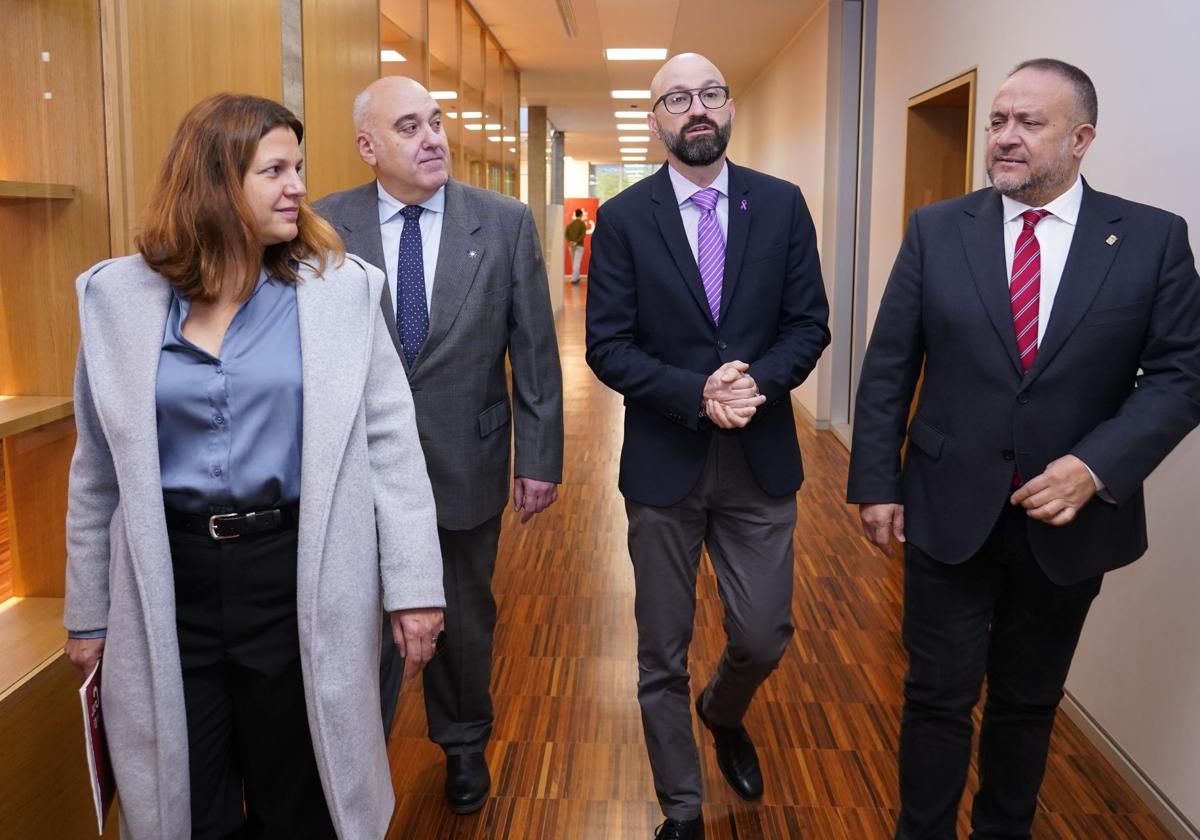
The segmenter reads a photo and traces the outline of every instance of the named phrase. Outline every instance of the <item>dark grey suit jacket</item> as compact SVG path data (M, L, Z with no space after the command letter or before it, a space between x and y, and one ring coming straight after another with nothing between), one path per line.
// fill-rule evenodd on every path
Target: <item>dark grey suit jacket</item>
M1103 480L1116 505L1094 498L1065 528L1029 521L1029 541L1038 562L1053 581L1067 585L1134 561L1147 547L1142 483L1163 458L1200 422L1200 286L1184 220L1173 214L1094 191L1085 184L1080 213L1045 335L1029 374L1022 376L1009 303L1000 195L990 188L915 211L883 297L863 366L854 419L848 502L905 504L906 539L942 563L963 563L983 545L1010 494L1014 465L1027 478L1041 473L1050 461L1073 452ZM908 447L903 468L900 459L909 406L923 364L924 381L907 435Z
M515 475L545 481L561 483L563 448L562 380L546 271L530 209L515 199L450 180L446 187L446 203L430 311L429 337L411 368L406 368L416 410L417 425L434 493L440 527L459 531L474 528L502 511L509 495L510 451L515 448ZM322 198L313 207L333 225L350 252L386 271L380 232L376 181ZM399 352L393 302L386 292L380 302ZM505 363L506 355L511 363L513 387L511 404Z

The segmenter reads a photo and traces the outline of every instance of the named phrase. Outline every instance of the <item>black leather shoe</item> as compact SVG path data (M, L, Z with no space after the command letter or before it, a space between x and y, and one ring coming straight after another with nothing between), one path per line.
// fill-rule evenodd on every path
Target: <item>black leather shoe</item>
M472 753L463 755L447 755L447 776L445 790L448 806L453 813L460 815L471 814L481 809L487 798L490 788L490 776L483 753Z
M743 726L727 727L713 725L706 719L702 709L703 692L697 697L695 705L700 720L713 735L718 765L728 783L739 796L746 800L757 800L763 796L763 782L758 758L753 742Z
M680 821L668 819L656 829L654 836L655 840L701 840L704 836L703 820L699 817L692 820Z

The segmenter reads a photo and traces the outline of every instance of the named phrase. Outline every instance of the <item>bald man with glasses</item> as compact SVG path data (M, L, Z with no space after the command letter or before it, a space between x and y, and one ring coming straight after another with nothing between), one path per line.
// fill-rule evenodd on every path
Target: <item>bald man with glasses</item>
M602 205L593 237L587 308L587 361L601 381L626 397L625 430L619 481L629 521L629 548L635 575L639 670L638 696L657 796L666 819L654 836L680 840L703 837L701 772L692 726L687 658L695 610L695 587L702 544L708 549L724 606L727 646L714 674L695 702L698 715L713 737L721 772L738 795L751 801L763 795L763 780L754 745L742 721L757 689L776 666L791 640L792 534L803 473L789 393L809 375L829 339L827 307L811 217L797 186L727 162L726 153L735 105L720 71L700 55L682 54L668 61L653 80L649 129L667 147L667 166Z

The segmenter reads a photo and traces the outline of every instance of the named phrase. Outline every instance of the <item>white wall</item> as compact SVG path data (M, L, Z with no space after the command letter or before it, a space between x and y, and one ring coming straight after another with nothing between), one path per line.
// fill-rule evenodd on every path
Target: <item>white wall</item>
M746 91L732 90L736 111L729 155L734 162L795 183L801 188L817 229L817 242L821 241L824 196L826 99L829 26L829 9L825 4L804 26ZM814 417L818 415L818 377L815 373L794 392L804 408Z
M1098 135L1084 164L1084 174L1095 188L1175 211L1191 221L1193 249L1200 229L1200 165L1197 160L1200 114L1193 105L1200 64L1195 38L1200 28L1200 3L1154 0L1133 4L1111 0L1013 0L1001 6L957 0L883 0L879 3L874 123L869 293L868 313L872 322L901 238L906 99L973 67L978 67L975 183L985 185L982 125L994 93L1014 63L1044 54L1077 64L1092 76L1099 93ZM1133 567L1110 574L1089 619L1068 685L1070 693L1187 819L1200 825L1200 544L1195 532L1200 496L1200 436L1194 435L1149 479L1148 486L1150 553Z
M587 198L590 194L590 165L589 161L570 158L564 158L564 198Z

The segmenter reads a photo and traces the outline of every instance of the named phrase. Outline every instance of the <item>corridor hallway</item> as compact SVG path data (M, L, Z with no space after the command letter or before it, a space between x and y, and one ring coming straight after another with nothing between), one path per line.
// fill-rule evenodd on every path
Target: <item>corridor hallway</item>
M624 506L616 485L621 433L622 399L597 381L584 361L584 300L586 288L566 285L558 326L564 381L566 464L558 503L525 526L507 509L494 580L499 609L493 676L496 722L487 756L493 779L491 796L480 813L454 817L444 804L440 751L427 740L419 679L404 688L389 748L398 803L389 840L552 840L648 840L660 820L642 739L637 701L632 569L627 556ZM856 511L843 503L848 454L833 435L798 423L806 471L795 535L794 638L779 668L759 691L746 722L762 761L766 792L761 803L744 803L727 787L718 770L707 731L699 741L704 775L707 840L872 840L890 838L897 801L895 748L898 735L904 655L899 636L901 565L871 549L860 536ZM1171 837L1077 728L1060 714L1034 832L1037 840ZM690 664L694 695L711 675L722 647L721 610L712 570L704 559L699 580L695 637ZM960 812L959 836L967 834L966 815Z

